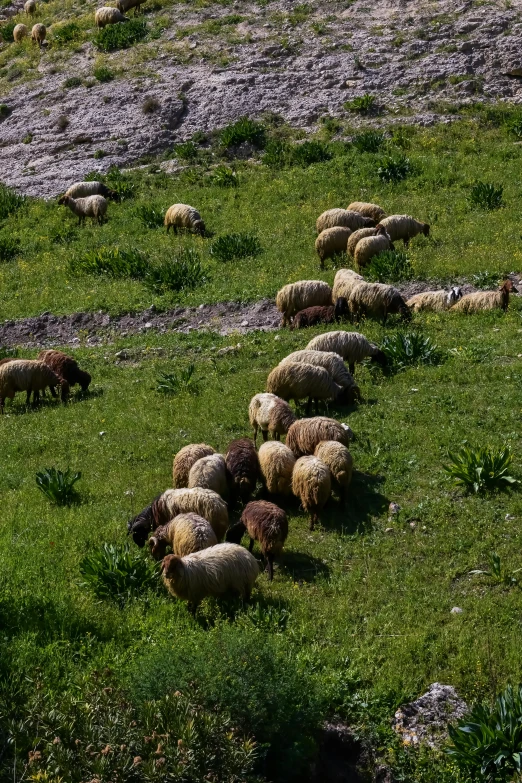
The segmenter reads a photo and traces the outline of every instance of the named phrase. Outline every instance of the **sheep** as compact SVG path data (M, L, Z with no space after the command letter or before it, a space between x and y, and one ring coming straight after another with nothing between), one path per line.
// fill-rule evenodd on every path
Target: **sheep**
M353 459L348 449L342 444L336 441L321 441L315 448L314 455L323 462L329 469L332 477L340 489L344 501L352 479L353 465Z
M94 195L83 198L74 199L68 196L64 196L62 203L69 208L72 212L78 216L79 220L79 225L84 225L86 217L91 217L94 223L102 224L105 215L107 210L107 201L102 195Z
M178 228L182 228L191 229L202 236L205 234L205 225L198 211L194 208L188 205L182 204L175 204L168 208L163 221L168 233L172 226L174 233L177 233Z
M312 350L304 349L290 354L281 361L280 365L296 362L302 362L324 368L329 374L333 381L339 386L344 389L353 389L354 399L360 399L360 389L355 383L353 376L347 369L340 355L335 352L329 352L318 350Z
M450 308L452 312L458 312L470 314L485 310L500 309L507 311L509 304L509 295L514 289L513 283L510 279L506 279L498 291L480 291L463 296L460 300Z
M337 253L345 253L348 240L352 232L350 228L335 226L337 227L327 228L320 233L315 242L315 248L320 260L320 268L324 270L324 263L326 259L331 258Z
M347 210L356 212L366 217L371 217L376 223L387 217L385 212L378 204L364 202L352 202L347 208Z
M316 414L318 412L319 400L333 400L341 404L351 404L355 401L356 393L354 388L343 388L334 382L329 372L320 366L299 362L287 362L276 367L272 370L267 379L267 390L288 401L294 400L297 404L300 399L308 398L306 410L308 415L311 410L312 401L315 401Z
M286 440L287 447L292 451L296 458L306 455L312 455L319 442L326 440L336 440L347 447L354 436L349 426L334 419L321 416L297 420L289 429Z
M196 513L208 521L216 534L218 541L222 539L228 527L228 512L227 505L217 493L211 490L198 487L193 489L183 488L166 490L163 494L156 497L154 501L128 522L127 526L128 534L132 536L135 543L142 548L145 544L149 532L165 524L179 514L190 512Z
M375 227L373 228L366 228L360 229L352 233L348 241L347 245L346 250L349 256L354 257L356 247L358 243L361 239L377 235L377 228ZM338 271L344 271L343 269Z
M26 405L30 400L31 391L33 394L33 402L36 403L39 397L39 392L49 387L54 396L56 396L55 387L60 385L62 402L66 402L69 392L69 386L66 380L60 377L48 366L42 361L22 359L15 359L0 365L0 412L3 413L6 398L14 399L15 392L26 391Z
M251 502L246 505L243 511L240 522L229 529L226 536L228 542L239 544L245 532L250 536L249 551L252 552L256 540L259 542L263 556L266 559L270 582L273 580L273 567L274 559L280 555L288 535L288 522L286 514L283 509L268 501L261 500Z
M43 362L47 365L60 377L66 380L71 388L78 383L84 393L87 390L91 382L91 375L87 372L80 369L75 359L62 352L54 350L44 350L38 355L37 359Z
M355 364L363 361L366 357L370 357L372 361L386 367L387 361L386 355L374 344L369 342L365 336L357 332L349 332L340 330L326 333L317 336L308 343L305 350L332 352L340 355L344 361L348 362L350 373L354 376L355 368Z
M128 20L128 18L116 8L104 6L97 9L95 13L95 25L99 28L103 28L108 25L124 22Z
M123 13L132 9L133 7L135 10L135 15L139 13L141 5L146 0L116 0L116 6L119 11Z
M180 514L165 525L158 527L148 541L152 557L157 560L163 559L166 554L166 548L170 545L175 555L182 557L197 551L216 545L218 541L215 533L208 521L199 515L190 513Z
M332 291L332 301L335 302L339 298L344 298L348 300L353 289L358 283L364 281L363 277L352 269L343 268L338 270L335 276Z
M36 11L37 6L35 0L26 0L25 4L24 5L24 12L29 15L33 15Z
M408 246L410 240L421 233L428 237L430 229L428 224L421 222L410 216L406 215L391 215L380 221L379 225L384 227L389 235L392 242L402 239L405 246Z
M289 447L277 441L269 441L261 445L258 454L262 479L268 493L275 495L280 495L285 496L290 494L291 490L291 486L292 474L296 459L293 453Z
M348 301L343 297L339 297L334 305L328 307L318 306L307 308L298 312L294 317L290 329L306 328L318 324L326 324L341 320L345 316L349 315Z
M440 312L450 309L462 296L462 289L459 287L452 287L449 292L445 290L427 291L414 295L406 302L407 306L415 312L428 311Z
M111 199L115 201L119 200L119 195L116 191L112 190L103 183L99 181L89 181L81 182L82 181L72 184L67 190L58 200L58 204L63 204L66 197L69 197L74 199L86 197L94 195L100 195L107 199Z
M45 40L46 36L46 26L40 23L37 23L32 27L31 36L32 41L37 44L41 47Z
M378 226L376 230L376 235L362 238L357 243L354 253L354 260L356 268L360 270L370 262L373 257L387 251L393 250L393 245L389 236L384 228Z
M212 490L218 494L224 499L228 498L229 493L227 471L225 460L221 454L213 454L201 458L194 463L189 472L188 483L188 488L200 487Z
M17 24L13 30L13 40L18 43L19 43L27 36L29 32L28 27L24 24Z
M338 227L343 227L351 229L353 231L365 227L370 227L375 225L376 221L371 218L362 216L359 212L336 208L325 211L321 214L316 221L316 229L318 234L329 228Z
M229 592L239 593L243 599L248 600L260 572L260 565L252 554L242 547L231 543L222 543L193 553L182 558L175 555L168 555L163 559L162 570L164 582L169 592L175 597L187 601L193 614L203 598L209 596L217 598Z
M257 444L257 433L260 428L264 442L268 437L268 433L271 433L276 440L280 440L280 436L286 433L291 425L296 419L295 415L287 402L273 394L265 393L259 393L254 396L250 402L249 407L249 421L254 430L254 444Z
M226 466L231 484L231 489L234 495L238 496L245 502L256 489L259 472L259 461L254 442L248 438L233 440L229 445L226 452L225 459Z
M310 514L310 530L314 529L315 525L319 520L319 512L323 509L331 494L331 475L328 466L315 456L302 456L296 461L292 476L292 493L299 498L304 511Z
M276 300L277 309L283 314L282 326L289 324L292 317L299 311L312 306L329 306L333 303L331 287L326 282L315 280L303 280L286 285L277 293Z
M182 448L176 455L173 462L173 486L176 488L188 487L188 482L190 470L195 463L201 458L215 454L215 450L206 444L202 443L198 444L189 444Z
M349 306L352 317L358 320L363 316L382 319L383 327L389 314L400 314L403 321L409 321L411 317L411 312L399 291L391 285L376 283L359 282L352 290L349 299Z

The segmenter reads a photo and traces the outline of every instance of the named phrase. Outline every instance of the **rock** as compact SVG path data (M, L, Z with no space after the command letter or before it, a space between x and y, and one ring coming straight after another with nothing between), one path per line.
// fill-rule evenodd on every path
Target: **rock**
M409 704L401 706L394 716L393 726L405 745L416 745L425 744L434 749L440 747L448 738L447 727L448 722L454 722L463 717L468 711L468 705L458 695L452 686L438 683L433 683L425 694Z
M456 606L452 608L450 612L452 614L462 614L464 610L461 608Z

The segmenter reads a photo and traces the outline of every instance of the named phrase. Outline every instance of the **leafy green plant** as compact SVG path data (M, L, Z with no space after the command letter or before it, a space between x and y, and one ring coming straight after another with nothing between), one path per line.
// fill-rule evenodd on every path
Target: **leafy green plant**
M151 265L144 281L149 287L158 292L169 291L179 291L192 289L204 283L206 278L199 254L194 248L182 248L174 258Z
M105 275L115 278L132 278L141 279L145 278L150 267L150 259L140 251L134 248L126 250L115 247L101 247L90 251L81 256L73 256L70 262L71 270L76 273L82 273L96 275Z
M196 160L199 153L196 144L192 141L186 141L188 142L181 143L175 146L174 151L175 156L181 160L192 161Z
M164 225L164 211L158 207L150 204L141 204L136 209L136 213L140 221L146 228L153 229L160 227Z
M220 144L226 149L248 142L259 148L265 146L266 136L265 128L262 124L252 120L245 116L241 118L234 123L223 128L219 136Z
M290 161L292 165L306 167L313 164L328 161L334 156L329 144L315 140L309 140L300 144L292 145L291 150Z
M26 203L26 199L24 196L20 195L10 188L1 183L0 184L0 220L5 220L10 215L17 211Z
M93 72L94 77L101 83L106 83L112 81L115 77L114 73L106 66L96 66Z
M384 283L389 283L412 279L414 276L414 271L406 253L402 250L388 250L374 256L364 270L364 275L369 280L373 280Z
M473 363L482 363L487 362L491 359L492 349L481 345L468 344L454 348L449 349L449 354L456 357L460 361L467 361Z
M157 589L159 580L157 570L153 563L140 552L130 549L129 544L118 545L103 543L100 549L87 555L81 560L79 569L84 581L82 585L90 588L99 599L112 599L123 605L129 598L151 589Z
M376 102L376 97L366 93L365 95L357 97L350 101L344 102L344 110L350 111L362 114L368 114L375 108Z
M69 468L64 472L53 467L44 469L36 474L36 482L38 487L49 500L56 505L61 506L69 505L76 500L78 496L74 486L81 477L81 472L73 473Z
M210 178L214 184L220 187L237 187L239 183L238 177L235 171L224 165L219 165L214 170L210 176Z
M518 585L518 581L515 575L520 572L522 568L517 569L511 572L507 572L502 563L500 556L495 552L493 552L488 555L488 569L475 569L469 572L472 575L482 575L490 577L493 582L497 584L503 584L509 587Z
M503 185L496 186L491 183L485 183L479 180L470 189L469 199L472 206L487 210L493 210L498 209L503 206Z
M154 113L160 108L160 104L158 100L155 96L147 96L144 100L142 104L142 112L145 114L149 114Z
M354 136L352 140L352 143L359 152L365 152L374 153L379 151L385 143L385 134L382 132L371 130L366 130Z
M489 290L497 288L504 277L504 275L498 272L492 272L485 270L471 274L471 283L477 288L484 290Z
M101 159L107 156L108 153L105 150L99 149L95 151L93 155L94 159Z
M101 181L108 185L113 190L117 193L120 201L128 200L134 197L136 187L134 182L128 175L123 173L117 166L111 165L105 175L95 170L88 173L85 177L85 181ZM101 154L97 157L103 157L107 154L103 151L99 151Z
M432 342L431 338L425 336L418 332L413 331L405 333L399 332L385 336L382 342L381 347L387 358L392 369L402 369L409 366L437 364L441 358L439 351L436 345Z
M495 448L488 446L476 448L465 442L457 452L448 452L449 463L443 466L444 470L455 479L457 483L476 493L501 489L520 483L508 473L513 460L510 447L506 445L500 448Z
M148 35L148 27L145 21L137 18L133 18L122 24L109 25L97 32L93 38L93 43L99 50L107 52L128 48L139 41L143 40Z
M63 84L63 88L65 88L65 89L78 87L82 85L82 78L73 76L66 79Z
M403 155L396 157L388 157L382 160L377 170L377 173L380 179L384 182L395 184L403 180L411 174L412 168L409 159Z
M53 39L62 45L78 39L81 37L82 33L81 28L74 22L65 23L57 25L53 25L52 30Z
M16 358L18 355L18 349L14 348L0 348L0 359L9 358Z
M0 103L0 119L4 119L8 117L10 115L11 111L10 107L6 104L2 103Z
M195 366L192 362L191 364L175 373L163 373L158 377L156 390L166 395L173 395L181 393L197 394L199 390L198 383L195 373Z
M213 242L210 248L210 254L220 261L224 262L246 257L252 257L258 255L262 250L259 239L255 235L244 233L238 233L236 234L228 234L221 236Z
M20 243L19 239L8 235L4 236L0 234L0 262L6 262L10 261L18 255L20 251Z
M13 34L14 28L18 22L12 20L6 22L0 26L0 35L5 43L12 43L14 39L13 38Z
M508 783L520 778L522 771L522 685L514 688L510 685L496 698L493 706L479 704L475 705L469 714L455 726L449 725L449 734L452 745L447 750L459 767L473 776L472 780L480 780L489 783Z
M279 139L270 139L265 146L265 152L262 158L262 162L266 165L271 167L280 168L288 164L291 153L291 146L286 142Z

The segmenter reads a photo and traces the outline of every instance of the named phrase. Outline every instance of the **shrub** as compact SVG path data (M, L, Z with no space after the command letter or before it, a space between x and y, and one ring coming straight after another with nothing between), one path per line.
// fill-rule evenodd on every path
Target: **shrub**
M197 394L199 390L198 387L198 382L195 376L195 365L193 363L182 369L177 373L161 373L157 380L157 391L166 395L175 395L183 392L191 394Z
M24 196L20 195L10 188L1 183L0 184L0 220L4 220L23 206L27 202Z
M60 506L70 505L78 496L74 486L81 477L81 472L72 473L69 468L64 472L55 468L47 468L43 471L36 474L36 482L38 487L47 498L54 504Z
M15 348L0 348L0 359L9 358L16 358L18 355L18 350Z
M102 158L107 156L108 153L105 151L101 149L99 149L95 151L94 156L93 154L94 159L102 159Z
M82 85L82 79L79 77L74 77L74 76L66 79L62 85L64 89L78 87Z
M52 229L49 234L50 239L53 244L65 245L71 243L77 236L77 229L69 224L65 226L62 226Z
M142 553L135 550L130 551L129 544L117 545L103 543L100 549L87 555L81 560L79 568L84 581L82 585L90 588L99 599L110 599L115 600L122 605L130 598L151 589L157 589L159 583L157 570L151 560L147 559Z
M160 104L157 98L153 96L147 96L144 100L142 106L142 111L144 114L148 114L156 112L160 108Z
M414 270L404 250L389 250L383 252L378 255L373 257L368 265L364 270L364 274L368 279L384 283L389 283L412 279L414 275Z
M499 449L488 446L476 448L465 442L457 452L448 452L449 463L443 466L445 471L456 480L458 484L463 486L467 489L476 493L498 489L504 489L519 482L508 474L513 458L509 446L505 445Z
M365 95L357 97L350 101L344 103L345 110L355 112L362 114L369 114L375 107L376 100L375 97L369 94L365 94Z
M153 229L160 227L164 225L164 211L154 205L142 204L136 208L136 213L141 222L146 228Z
M56 122L56 126L58 130L63 132L69 126L70 122L69 118L65 115L61 115L57 118Z
M503 185L496 186L491 183L486 183L479 181L471 187L469 199L472 206L488 210L492 210L499 209L503 204Z
M363 152L375 153L375 152L379 151L385 142L385 134L378 131L368 130L360 133L353 137L352 143L358 151Z
M220 237L211 245L210 254L218 260L222 262L230 261L238 258L251 257L258 255L262 249L259 240L255 235L244 233L238 233L236 234L227 234Z
M242 117L234 123L223 128L219 136L220 143L226 149L248 142L258 147L264 147L266 139L265 129L263 125L246 117Z
M298 166L306 167L312 164L328 161L334 156L328 144L315 140L306 141L301 144L296 145L291 148L291 163Z
M143 279L146 275L150 266L149 258L140 251L133 248L128 250L117 248L102 247L91 251L80 257L73 257L70 263L72 271L79 273L83 273L95 275L105 275L115 278L130 278Z
M218 165L210 176L212 183L220 187L237 187L239 183L236 172L224 165Z
M426 365L431 365L439 362L441 358L437 347L430 338L413 331L405 333L398 332L386 336L383 341L381 347L386 356L392 369L399 370L409 366Z
M18 23L12 20L5 23L0 26L0 34L4 42L8 43L12 43L14 39L13 38L13 33L15 25Z
M180 250L178 256L168 261L164 261L151 266L144 281L147 285L157 292L170 291L177 291L192 289L204 283L206 278L199 254L192 248Z
M177 158L181 160L191 161L195 160L198 156L198 149L193 141L187 141L187 142L176 145L174 149L174 152Z
M99 66L94 69L93 74L98 81L102 83L106 83L112 81L115 77L114 73L110 69L105 66Z
M107 173L103 174L96 170L89 173L84 177L85 181L101 181L108 185L112 190L116 191L121 201L127 200L134 197L135 191L135 184L129 176L122 173L117 166L111 165ZM103 157L107 154L103 151L99 151L94 157Z
M389 157L384 159L378 168L377 173L380 178L383 182L391 183L395 184L405 179L411 172L411 165L409 159L402 155L395 158Z
M4 236L0 235L0 262L6 262L10 261L18 255L20 251L20 241L16 238L8 235Z
M4 119L6 118L10 115L11 111L11 110L7 104L1 103L0 104L0 119Z
M262 161L265 165L279 168L288 164L290 156L290 145L282 140L275 139L267 142L265 149L265 153L263 156Z
M509 133L518 139L522 139L522 117L515 117L506 123L507 128Z
M146 37L148 32L148 28L146 23L143 19L133 18L122 24L109 25L99 31L94 35L93 40L94 45L102 51L108 52L129 47Z
M72 22L58 25L53 25L52 32L53 37L58 43L63 44L76 40L81 36L82 32L79 26L76 23Z
M497 288L500 284L501 280L508 274L503 274L496 272L491 272L487 270L480 271L471 275L471 281L475 287L484 290L489 290Z

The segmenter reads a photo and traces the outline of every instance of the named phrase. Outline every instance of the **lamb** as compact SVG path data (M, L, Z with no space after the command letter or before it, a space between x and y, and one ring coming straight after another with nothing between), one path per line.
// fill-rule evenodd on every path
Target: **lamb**
M338 270L335 276L332 292L332 301L336 302L338 298L344 298L348 300L354 287L360 282L364 281L363 277L352 269L343 268Z
M459 312L467 314L471 314L485 310L500 309L507 311L509 304L509 295L514 289L513 283L510 279L506 279L498 291L480 291L463 296L458 302L451 307L451 312Z
M124 22L128 20L128 18L116 8L104 6L97 9L95 13L95 25L99 28L103 28L108 25Z
M188 602L191 610L194 614L201 600L208 596L219 597L229 592L238 593L243 599L248 600L261 569L254 556L243 547L230 543L223 543L204 549L181 558L175 555L168 555L164 558L162 566L163 579L168 590L172 595Z
M32 27L31 36L32 41L37 44L41 47L45 40L46 36L46 26L40 23L37 23Z
M352 202L347 208L347 210L357 212L363 216L372 218L377 223L387 216L385 211L377 204L364 202Z
M324 270L324 263L326 259L331 258L337 253L345 253L348 240L352 232L350 228L335 226L337 227L327 228L320 233L315 242L315 248L320 260L320 268Z
M267 491L271 494L285 496L290 494L291 488L292 474L296 459L293 453L289 447L277 441L269 441L261 445L258 454L262 479Z
M318 411L319 400L334 400L341 404L352 404L355 400L356 393L354 388L342 388L333 381L328 371L320 366L299 362L288 362L278 366L272 370L267 379L267 390L288 401L293 400L297 403L300 399L308 398L306 413L310 413L312 402L315 400L316 414Z
M349 314L348 301L343 297L339 297L334 305L328 307L314 306L300 311L294 316L290 329L301 328L306 328L321 323L329 324L338 321Z
M35 0L26 0L25 4L24 5L24 12L29 15L35 14L36 10L36 4Z
M49 387L54 396L56 396L55 387L60 385L62 402L66 402L69 392L69 386L66 380L60 377L49 367L43 362L35 360L15 359L0 365L0 413L4 412L5 398L13 399L16 392L26 391L26 405L30 400L31 391L33 394L33 400L35 404L39 397L39 392Z
M448 291L444 290L431 291L427 291L414 295L406 302L407 306L415 312L428 311L440 312L450 309L462 296L462 291L460 287L453 287Z
M224 499L228 498L229 493L228 484L228 477L226 465L224 457L220 454L214 454L200 458L189 470L188 488L200 487L212 490L218 494Z
M79 225L84 225L86 217L91 217L94 223L102 224L105 215L107 210L107 201L102 195L95 195L82 198L74 199L68 196L63 197L63 204L69 207L72 212L78 216L79 220Z
M246 505L239 522L228 530L226 538L228 542L239 544L246 531L250 538L249 551L252 552L255 541L259 542L263 556L266 559L270 582L273 580L273 564L276 557L280 556L288 534L288 521L285 511L271 502L261 500L251 502Z
M340 331L334 331L318 335L309 342L305 350L332 352L340 355L344 361L348 362L350 373L354 375L355 367L355 363L362 362L365 358L370 357L372 361L386 367L387 361L386 355L374 344L369 342L361 333L344 331Z
M23 38L27 36L29 32L28 27L24 24L17 24L13 30L13 38L15 42L20 43L23 39Z
M314 456L302 456L296 461L292 477L292 493L299 498L304 511L310 514L310 530L314 529L315 525L319 520L319 512L323 509L331 494L331 477L329 468L321 460Z
M182 204L174 204L169 208L165 214L164 221L168 234L171 226L175 234L179 228L190 229L204 237L205 231L205 225L198 211L194 208L188 205Z
M305 280L285 285L278 293L276 299L276 304L277 308L283 315L282 326L289 324L292 317L299 311L312 306L329 306L333 303L332 294L332 289L328 284L322 281L312 280Z
M135 543L142 548L147 540L148 533L167 523L179 514L190 512L197 514L208 521L216 534L218 541L222 539L228 527L228 512L227 505L217 493L211 490L198 487L190 489L183 488L177 489L169 489L159 496L141 512L128 522L127 528Z
M255 491L259 474L259 461L254 442L248 438L233 440L229 445L225 457L225 461L231 485L231 490L234 495L239 497L245 502L251 495Z
M286 440L287 447L292 451L296 458L306 455L313 455L316 447L323 440L336 440L347 447L354 436L349 426L334 419L320 416L315 417L297 420L289 429Z
M87 372L80 369L75 359L62 352L54 350L44 350L38 355L37 359L43 362L47 365L61 378L65 379L71 388L78 383L84 393L87 390L91 382L91 375Z
M188 487L188 482L190 470L195 463L201 458L215 454L215 450L206 444L202 443L198 444L189 444L182 448L175 457L173 463L173 486L176 488Z
M116 6L119 11L123 13L132 9L133 7L135 10L135 15L139 13L141 5L146 0L116 0Z
M428 237L430 229L428 224L421 222L410 216L406 215L393 215L387 217L380 221L379 225L384 227L389 235L392 242L402 239L404 243L404 246L408 246L410 240L421 233Z
M351 314L357 321L363 316L382 319L383 327L389 314L400 314L403 321L409 321L411 317L411 312L399 291L391 285L376 283L359 282L353 289L349 298L349 305Z
M341 494L345 500L346 495L352 479L353 465L353 459L348 449L342 444L336 441L321 441L317 446L314 452L314 456L321 460L329 469L332 477L340 489Z
M365 227L370 227L375 225L376 221L371 218L362 216L359 212L335 208L323 212L316 221L316 229L318 234L329 228L338 227L343 227L351 229L353 231Z
M276 440L280 440L280 436L287 433L288 429L296 419L295 415L287 402L273 394L265 393L259 393L254 396L249 405L249 421L254 430L254 445L257 441L257 433L260 428L264 442L268 437L268 433L271 433Z
M215 533L208 521L199 515L190 513L180 514L165 525L158 527L148 541L152 556L157 560L165 558L167 547L170 545L175 555L182 557L197 551L216 545L218 541Z
M369 263L373 257L390 250L394 249L390 238L385 229L378 225L376 231L376 235L362 238L357 243L354 254L354 260L356 268L360 270L364 268Z
M103 183L99 181L88 181L82 182L81 181L75 183L68 188L65 194L60 197L58 201L59 204L63 204L66 197L69 197L74 199L86 197L94 195L100 195L107 199L111 199L115 201L119 201L119 195L116 191L112 190Z
M281 361L280 365L296 362L302 362L324 368L330 375L333 381L339 386L344 389L353 389L354 397L360 400L360 389L355 383L353 376L347 369L340 355L335 352L329 352L318 350L312 350L304 349L290 354Z
M361 239L377 235L377 227L372 228L364 228L359 230L352 233L348 241L346 249L347 253L353 258L355 253L356 246ZM338 271L344 271L343 269Z

